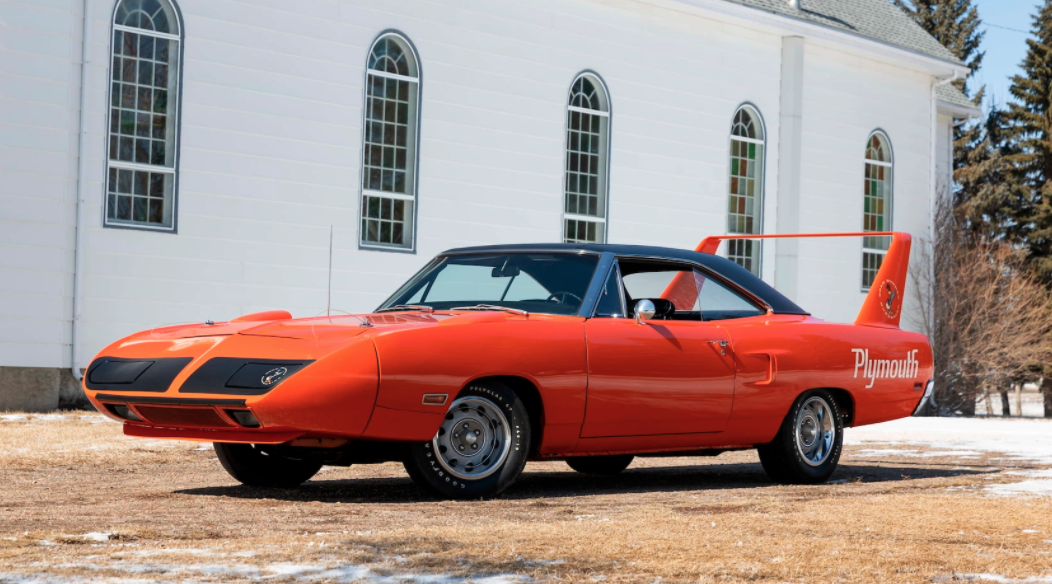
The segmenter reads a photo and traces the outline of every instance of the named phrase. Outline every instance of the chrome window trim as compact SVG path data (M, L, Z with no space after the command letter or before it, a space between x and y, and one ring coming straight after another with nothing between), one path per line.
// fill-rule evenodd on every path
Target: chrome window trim
M579 310L577 315L587 318L593 318L598 307L599 301L601 297L602 291L611 270L616 268L616 260L614 254L610 252L603 252L600 258L593 275L593 279L589 286L588 290Z

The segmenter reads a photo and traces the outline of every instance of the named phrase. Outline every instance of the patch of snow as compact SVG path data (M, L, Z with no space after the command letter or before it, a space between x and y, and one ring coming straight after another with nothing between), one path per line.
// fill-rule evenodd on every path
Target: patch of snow
M884 423L847 429L843 444L853 446L875 444L902 445L923 448L907 450L862 450L858 454L872 456L889 455L929 457L944 456L976 456L986 453L1002 453L1014 459L1052 466L1052 421L1015 419L911 417ZM1017 473L1030 479L1019 483L988 485L987 490L993 494L1015 496L1052 496L1052 469Z
M66 421L72 417L68 414L56 413L50 413L48 414L36 414L32 416L33 421L44 422Z
M981 452L973 450L952 450L924 451L913 449L864 449L855 453L860 456L881 457L896 456L922 458L950 457L965 458L974 458L982 455Z
M1028 495L1033 496L1052 496L1052 469L1047 470L1017 473L1008 473L1031 477L1031 479L1016 483L1000 484L990 485L987 489L991 492L998 495L1007 496ZM1030 533L1037 533L1031 530Z
M0 573L0 583L35 584L86 583L139 584L161 580L172 583L185 583L234 579L295 581L308 583L321 582L372 584L521 584L532 582L530 577L519 574L487 574L463 577L446 574L426 574L401 571L389 574L385 568L398 561L397 557L388 558L376 566L326 562L311 564L284 562L256 565L234 561L215 561L220 558L241 558L255 556L255 551L228 554L214 549L161 549L120 551L104 556L108 560L102 564L97 561L101 556L84 556L77 562L57 564L35 564L39 571L26 573ZM143 561L145 557L181 554L203 559L208 558L208 562L185 564L165 562ZM96 573L86 576L53 576L47 572L51 568L60 568ZM112 577L99 577L98 571L108 570L135 576L139 578ZM94 541L102 541L103 535L108 541L108 534L90 533L80 537ZM551 565L560 564L563 560L548 560L539 563ZM129 562L123 558L136 558ZM143 580L142 575L152 579Z
M112 533L94 532L84 534L78 537L89 541L102 542L108 542Z
M7 422L25 421L27 418L27 416L23 414L0 414L0 421Z
M214 447L212 443L204 443L193 449L196 451L205 451L214 450Z

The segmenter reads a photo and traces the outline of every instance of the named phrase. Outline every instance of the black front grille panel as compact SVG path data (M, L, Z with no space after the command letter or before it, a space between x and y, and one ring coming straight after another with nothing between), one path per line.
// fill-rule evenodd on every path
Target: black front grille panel
M300 370L313 362L313 360L279 360L215 357L202 364L179 388L179 393L197 393L256 396L265 394Z
M145 359L129 359L103 356L98 358L90 364L85 376L85 386L91 390L150 392L165 392L183 369L192 361L192 357L180 357Z

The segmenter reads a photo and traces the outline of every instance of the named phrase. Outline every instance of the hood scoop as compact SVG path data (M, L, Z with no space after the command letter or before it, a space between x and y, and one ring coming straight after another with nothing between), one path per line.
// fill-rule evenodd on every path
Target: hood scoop
M335 337L342 337L347 338L359 335L370 328L365 319L354 316L342 316L274 321L248 328L240 331L241 335L312 340L328 339Z

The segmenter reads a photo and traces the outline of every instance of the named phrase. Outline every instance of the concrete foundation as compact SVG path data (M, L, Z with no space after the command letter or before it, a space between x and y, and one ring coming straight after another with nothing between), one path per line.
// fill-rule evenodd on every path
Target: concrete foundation
M79 383L68 369L23 367L0 367L0 411L18 411L37 412L51 411L61 407L85 407L88 403L81 390Z

